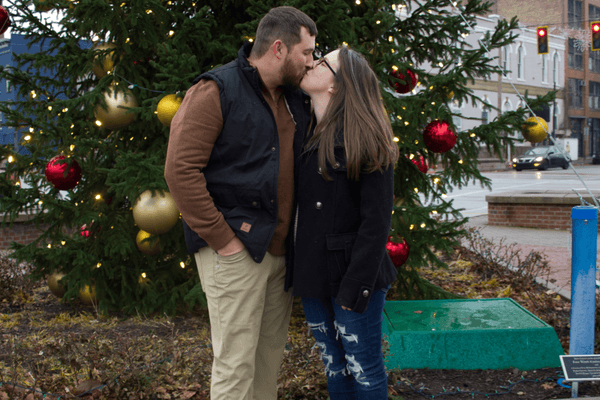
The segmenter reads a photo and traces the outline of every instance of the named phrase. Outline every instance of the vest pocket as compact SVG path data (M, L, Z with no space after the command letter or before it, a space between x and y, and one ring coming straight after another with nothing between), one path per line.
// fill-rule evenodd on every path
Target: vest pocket
M327 255L327 267L331 286L339 286L346 272L351 259L352 249L356 240L358 233L355 232L351 233L336 234L326 235Z

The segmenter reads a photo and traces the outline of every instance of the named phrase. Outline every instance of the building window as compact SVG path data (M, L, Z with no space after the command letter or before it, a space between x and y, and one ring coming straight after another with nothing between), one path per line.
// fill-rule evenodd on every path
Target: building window
M558 53L555 53L553 59L553 81L555 85L558 85L559 71L559 58Z
M502 56L503 68L506 75L508 78L509 66L510 68L509 55L509 51L508 46L506 46L502 48Z
M576 48L575 43L575 39L569 38L568 41L568 64L569 68L574 69L583 70L583 55L581 49Z
M600 52L598 51L590 51L589 54L589 70L596 73L600 73Z
M591 21L595 21L600 20L600 8L590 4L589 7L589 20Z
M487 124L489 121L489 113L490 109L488 106L484 106L482 111L482 115L481 120L482 118L482 124Z
M547 83L547 56L546 54L542 54L541 63L542 61L542 82Z
M507 97L502 105L501 109L502 113L510 111L512 111L512 103Z
M578 0L568 0L568 23L570 28L575 29L582 29L583 14L582 9L583 11L583 2Z
M583 108L583 91L584 81L577 79L569 79L569 90L570 108Z
M524 70L523 72L524 66L524 50L522 44L518 49L518 65L517 78L520 79L524 79Z
M600 83L591 81L589 83L589 108L592 109L600 109Z
M460 132L462 129L462 123L461 108L460 104L457 99L452 103L451 110L453 114L452 117L452 121L455 127L457 132Z

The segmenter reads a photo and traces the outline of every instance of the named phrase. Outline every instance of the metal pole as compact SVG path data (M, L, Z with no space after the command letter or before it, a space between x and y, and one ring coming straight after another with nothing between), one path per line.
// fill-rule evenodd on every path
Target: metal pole
M570 329L570 344L569 351L570 355L581 355L594 354L596 278L597 237L598 223L598 209L590 206L577 206L572 209L572 255L571 278L571 306ZM578 387L577 382L573 382L572 389L572 397L576 398L578 394Z

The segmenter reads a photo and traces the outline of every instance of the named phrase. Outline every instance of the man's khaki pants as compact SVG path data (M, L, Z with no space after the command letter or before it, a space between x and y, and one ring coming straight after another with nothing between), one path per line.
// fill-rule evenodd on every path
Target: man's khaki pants
M211 386L211 400L277 400L277 380L284 349L287 342L287 335L292 306L292 294L284 291L285 263L283 256L274 256L268 253L260 264L255 263L246 249L239 253L229 256L220 256L209 247L204 247L195 255L202 287L207 299L211 328L212 344L214 355Z

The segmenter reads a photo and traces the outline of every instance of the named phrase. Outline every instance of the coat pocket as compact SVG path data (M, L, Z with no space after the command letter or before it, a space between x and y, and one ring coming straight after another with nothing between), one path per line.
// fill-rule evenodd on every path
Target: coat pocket
M331 286L339 286L346 272L351 259L352 250L358 234L354 232L352 233L347 233L326 235L327 255L327 267Z

